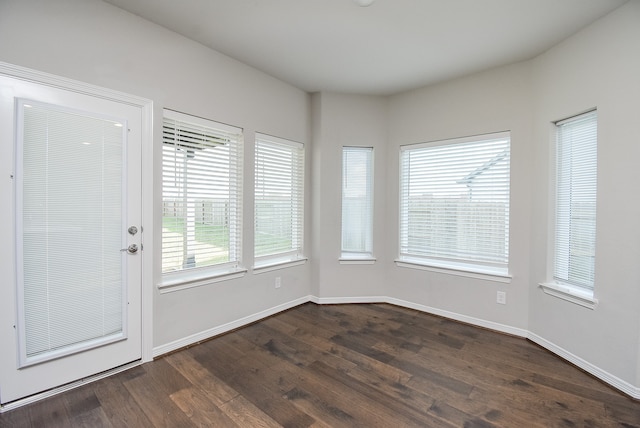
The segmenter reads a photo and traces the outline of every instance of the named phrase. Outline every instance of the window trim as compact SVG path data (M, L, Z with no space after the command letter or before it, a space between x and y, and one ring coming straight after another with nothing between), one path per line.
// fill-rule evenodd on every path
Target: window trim
M593 310L598 305L599 301L595 296L593 292L585 288L553 281L554 282L547 282L539 283L540 288L547 294L576 304Z
M473 266L451 265L446 265L426 264L420 260L402 259L396 259L395 263L397 267L408 268L433 272L471 278L479 279L503 283L511 283L513 276L507 272L503 272L477 269Z
M511 131L499 131L499 132L489 133L457 138L410 144L400 146L399 167L400 180L399 197L399 235L398 248L399 254L395 262L398 267L411 268L468 277L491 280L501 282L510 282L512 277L510 273L510 257L511 221L507 218L506 240L508 247L507 260L504 266L490 263L475 263L471 261L459 261L443 259L436 257L421 256L401 253L403 209L402 205L403 167L403 152L410 150L492 140L509 139L509 157L511 149ZM509 218L511 213L511 188L508 199L509 205ZM511 186L509 177L509 188Z
M558 140L559 126L590 114L595 114L596 126L596 166L597 164L597 148L598 144L597 131L597 108L592 108L571 116L555 121L551 122L552 127L551 148L551 153L550 162L553 166L552 178L550 186L550 207L549 214L552 219L549 228L549 265L548 280L538 284L545 293L550 295L585 307L593 310L598 304L598 300L595 296L595 280L591 287L566 281L556 277L557 225L558 183ZM597 169L596 171L596 205L597 203ZM595 234L597 234L597 217L596 220L596 229Z
M338 260L340 264L347 265L361 265L374 264L378 259L372 256L359 253L342 253L342 255Z
M236 175L238 182L236 186L238 194L239 213L235 220L237 224L235 232L237 236L235 244L236 249L235 253L236 259L228 262L223 262L212 265L161 273L160 281L155 285L161 294L200 286L244 276L247 271L242 265L243 254L242 249L242 232L243 212L242 207L244 171L243 146L244 142L243 129L212 120L164 108L163 113L163 127L165 119L206 127L228 134L238 136L236 152L237 171ZM164 189L161 189L161 198L164 198ZM160 263L162 266L162 251L160 251ZM162 232L159 240L162 244Z
M164 274L161 283L157 284L157 288L159 289L161 294L197 287L214 283L244 277L248 269L236 266L225 269L221 268L215 269L210 268L194 269L190 272L182 271Z
M305 144L303 143L258 132L256 132L254 146L254 222L253 229L254 233L253 254L254 260L252 269L254 274L300 265L306 262L307 258L304 254L305 236L305 174L306 152ZM278 253L259 256L256 255L256 227L257 221L255 208L258 200L257 195L258 164L257 160L258 152L257 147L260 142L270 144L292 147L292 155L298 150L299 160L301 169L297 184L301 193L299 200L299 210L298 214L299 220L297 230L294 234L292 229L292 239L295 234L299 240L299 245L295 248L290 248L289 250Z
M375 180L374 175L374 167L375 161L374 148L369 146L342 146L342 153L341 197L341 255L339 261L342 264L372 264L376 261L373 250L374 246L374 184ZM367 204L369 222L366 239L369 243L370 247L370 251L350 251L344 249L344 226L345 222L344 209L345 198L344 191L344 183L346 170L345 159L345 154L350 150L361 152L365 152L369 155L367 159L368 166L365 179L368 193L365 197Z

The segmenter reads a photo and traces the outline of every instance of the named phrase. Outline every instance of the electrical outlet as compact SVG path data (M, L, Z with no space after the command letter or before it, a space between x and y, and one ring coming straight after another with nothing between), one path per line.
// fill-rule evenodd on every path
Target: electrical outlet
M275 287L276 289L281 287L282 283L281 285L281 277L279 276L275 278Z
M502 291L498 291L497 294L497 298L496 300L498 304L506 304L506 292Z

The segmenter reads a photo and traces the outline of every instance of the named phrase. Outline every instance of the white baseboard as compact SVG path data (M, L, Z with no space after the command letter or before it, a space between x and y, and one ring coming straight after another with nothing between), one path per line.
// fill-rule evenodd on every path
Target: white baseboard
M386 303L389 299L385 296L370 296L348 297L336 297L320 298L315 296L311 296L310 301L317 304L350 304L373 303Z
M157 357L211 338L260 320L283 311L308 302L319 304L348 304L371 303L387 303L431 314L504 333L528 339L573 364L592 375L633 398L640 399L640 388L633 385L609 373L573 354L566 350L527 330L473 317L387 296L328 297L320 297L309 295L276 306L222 325L186 337L157 347L153 349L153 358Z
M635 399L640 399L640 388L633 385L613 375L590 363L559 346L529 331L526 339L528 339L571 363L583 370L608 384Z
M154 348L153 353L154 358L194 344L199 342L244 326L260 320L283 311L311 301L312 296L305 296L256 313L225 324L193 334L183 338Z
M506 325L480 319L415 303L386 296L371 296L349 297L326 297L320 298L315 296L311 296L310 301L317 304L347 304L370 303L387 303L447 318L485 328L520 337L526 338L528 333L527 330L517 328Z
M473 325L524 338L527 337L528 331L523 329L518 328L498 323L464 315L415 303L395 298L387 298L386 303L404 307L435 315Z

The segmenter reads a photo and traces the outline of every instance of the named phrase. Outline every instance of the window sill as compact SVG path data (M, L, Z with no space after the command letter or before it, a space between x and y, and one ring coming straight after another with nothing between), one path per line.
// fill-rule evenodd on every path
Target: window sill
M370 257L356 258L350 258L342 257L339 259L339 263L343 265L370 265L374 264L378 260L375 258Z
M547 282L541 283L539 285L545 293L550 295L570 302L593 310L598 303L598 301L594 296L592 291L586 290L579 287L553 282Z
M395 262L398 267L410 268L435 272L466 277L487 280L496 282L507 283L511 282L512 276L502 270L493 270L489 268L484 269L479 267L478 268L467 265L444 264L440 265L428 264L422 260L402 259L395 260Z
M297 259L289 260L282 260L264 263L253 267L253 274L259 274L281 269L302 265L306 263L307 259L306 257L302 257Z
M356 265L360 264L374 264L377 260L371 253L363 252L342 252L341 256L338 263L347 265L352 264Z
M156 286L162 294L173 292L219 282L243 277L246 273L248 269L237 267L233 267L228 269L214 272L210 271L203 271L188 273L183 272L178 275L171 275L163 278L161 283Z

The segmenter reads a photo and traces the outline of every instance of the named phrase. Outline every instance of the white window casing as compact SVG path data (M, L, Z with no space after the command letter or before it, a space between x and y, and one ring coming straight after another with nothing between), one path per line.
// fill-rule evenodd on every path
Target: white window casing
M593 294L595 278L596 232L597 170L597 111L593 110L576 116L556 122L555 161L555 218L553 260L553 280L541 285L546 293L592 308L598 303Z
M182 286L186 283L198 285L209 278L224 278L241 272L242 194L242 148L243 142L242 129L170 110L164 110L163 129L163 185L162 264L163 280L160 288Z
M303 144L277 137L256 133L255 148L255 193L254 238L254 270L267 270L275 266L294 264L306 260L303 254L304 218L304 161L305 153Z
M346 262L351 260L370 261L374 260L373 255L373 147L343 147L342 170L342 195L341 262Z
M466 272L504 279L508 277L509 249L510 169L510 132L501 132L490 134L426 143L401 146L400 161L400 247L398 265L407 267L414 265L441 271Z

